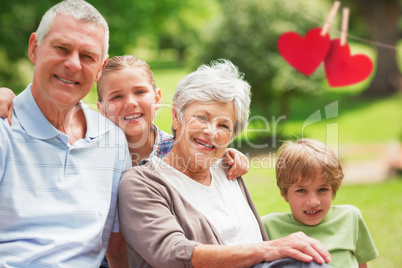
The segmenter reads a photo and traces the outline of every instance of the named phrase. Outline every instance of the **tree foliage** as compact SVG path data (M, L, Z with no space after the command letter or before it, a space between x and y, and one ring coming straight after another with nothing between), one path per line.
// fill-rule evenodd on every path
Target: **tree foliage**
M375 76L370 85L362 94L366 96L388 96L402 90L402 79L401 72L398 66L396 46L401 34L400 26L400 15L402 11L402 0L346 0L346 4L350 6L352 14L360 14L364 22L362 23L368 30L368 37L377 51L377 56Z
M207 43L201 58L205 62L218 58L226 58L234 62L245 75L246 80L251 84L253 96L253 113L269 118L273 115L278 115L286 113L289 103L288 98L290 94L316 92L320 91L324 80L324 74L321 66L310 78L302 75L287 64L280 55L277 48L277 40L282 33L293 30L303 36L311 29L315 27L322 27L332 4L327 2L312 0L308 1L300 0L285 1L279 0L250 0L246 1L240 0L222 0L222 10L224 11L221 25L216 29L212 38ZM273 102L280 95L282 104L278 111Z
M178 49L184 49L190 46L192 42L197 42L197 28L202 27L203 18L214 14L211 10L211 6L214 6L215 0L200 1L196 0L115 0L111 1L103 0L87 0L98 9L108 22L110 30L110 46L109 55L114 56L129 53L140 38L145 37L151 40L151 48L158 49L158 45L167 38L174 42L166 46ZM43 15L49 8L61 1L57 0L15 0L13 1L2 1L0 12L0 85L21 90L26 86L26 82L18 75L22 59L27 61L27 51L29 35L36 30Z

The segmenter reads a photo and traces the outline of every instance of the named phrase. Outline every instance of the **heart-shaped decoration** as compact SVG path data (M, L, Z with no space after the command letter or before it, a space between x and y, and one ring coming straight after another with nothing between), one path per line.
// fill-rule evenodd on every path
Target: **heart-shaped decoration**
M340 39L334 39L331 44L330 50L324 62L325 73L329 84L332 87L338 87L351 85L362 81L366 79L371 73L373 69L373 63L371 59L367 56L362 54L351 55L350 48L347 42L343 47L340 43Z
M297 33L293 32L287 32L281 35L278 40L278 50L282 57L293 67L300 72L308 76L312 74L319 66L326 56L330 48L331 43L330 38L328 33L323 36L322 37L320 28L313 28L308 32L304 38Z

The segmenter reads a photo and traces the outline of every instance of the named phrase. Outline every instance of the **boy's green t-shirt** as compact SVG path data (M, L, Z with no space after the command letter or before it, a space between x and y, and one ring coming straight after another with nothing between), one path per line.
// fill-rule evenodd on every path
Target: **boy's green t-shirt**
M319 240L326 248L330 253L332 258L331 265L333 267L346 268L358 267L358 263L365 263L378 257L378 252L372 239L359 209L351 205L333 205L330 210L322 222L314 226L305 225L296 221L293 217L291 213L272 213L262 217L262 221L270 239L277 239L288 235L295 232L301 231L309 236Z

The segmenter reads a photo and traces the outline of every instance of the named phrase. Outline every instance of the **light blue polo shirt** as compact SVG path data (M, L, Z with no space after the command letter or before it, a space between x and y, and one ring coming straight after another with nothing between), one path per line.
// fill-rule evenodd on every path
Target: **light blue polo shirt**
M122 172L132 165L124 133L114 124L81 102L80 104L86 117L87 131L85 138L69 145L69 137L52 126L44 116L34 100L30 86L15 98L12 124L11 128L6 119L0 120L0 267L98 267L104 256L112 229L118 232L118 217L116 209L118 186Z

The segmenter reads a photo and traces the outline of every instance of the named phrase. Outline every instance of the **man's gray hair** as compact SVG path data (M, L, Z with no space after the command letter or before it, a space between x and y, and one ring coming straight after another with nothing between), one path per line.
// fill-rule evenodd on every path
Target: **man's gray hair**
M66 15L70 15L74 17L78 21L90 22L102 27L104 29L105 33L103 51L102 57L103 61L107 59L108 55L109 43L109 30L107 22L97 9L90 4L83 0L66 0L55 5L48 10L44 15L36 31L36 36L38 45L41 45L46 37L54 20L58 14Z
M188 106L192 103L196 101L207 103L216 102L233 102L235 107L236 122L234 124L234 137L243 131L248 121L251 98L250 85L244 80L244 76L232 62L224 59L220 59L215 61L212 61L210 65L202 65L195 71L185 76L178 84L174 93L173 104L175 110L179 121L183 122L183 114ZM173 135L175 132L172 127Z

